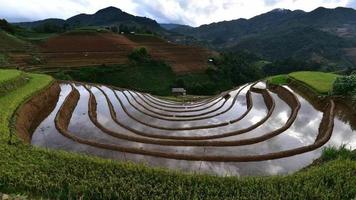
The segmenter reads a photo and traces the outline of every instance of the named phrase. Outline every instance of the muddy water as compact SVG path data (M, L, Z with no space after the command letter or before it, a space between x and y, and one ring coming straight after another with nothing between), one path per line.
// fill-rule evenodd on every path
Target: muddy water
M109 135L98 128L92 123L88 115L89 92L81 85L74 85L80 93L80 99L71 119L68 130L74 135L88 140L92 140L107 144L156 151L201 155L217 155L221 156L228 155L261 155L296 148L314 143L318 133L319 125L324 114L313 106L316 102L310 102L298 92L296 93L301 105L297 118L289 129L270 139L254 144L232 147L202 147L166 146L127 141ZM180 170L190 172L215 174L223 176L228 175L246 176L253 175L265 175L286 174L294 172L312 163L312 161L320 156L322 148L299 155L281 159L256 162L234 162L230 163L197 161L185 161L124 153L102 149L77 143L61 135L55 128L54 119L65 98L71 92L71 85L62 84L60 96L56 108L38 127L32 137L32 145L65 150L119 160L145 163L151 166L163 167L175 170ZM252 108L244 118L238 122L217 128L197 130L186 130L176 131L153 128L139 123L126 114L116 97L115 92L129 113L140 121L164 127L187 127L218 123L237 118L247 111L246 100L246 94L249 87L242 89L239 94L237 90L230 92L231 98L219 109L207 115L221 112L233 104L232 100L237 94L237 100L230 110L211 119L205 119L194 121L166 121L148 116L131 106L121 91L114 91L106 87L100 86L100 89L88 86L89 90L93 93L97 102L97 118L100 124L111 131L140 138L145 138L122 127L111 117L108 103L103 93L107 95L114 108L118 120L131 128L147 133L159 135L184 136L206 136L225 133L231 131L243 129L252 125L266 116L267 108L261 95L257 93L251 93L253 104ZM291 113L291 108L275 94L271 92L276 106L270 118L260 126L246 133L234 136L216 139L209 141L225 141L240 140L258 137L283 126ZM353 120L348 120L347 110L341 106L337 106L333 135L325 146L339 146L343 145L356 150L356 132L353 128ZM223 101L203 111L189 112L183 114L195 114L205 112L209 109L220 107ZM266 89L262 82L253 87ZM140 109L145 110L140 104L135 104ZM134 96L128 96L134 104Z

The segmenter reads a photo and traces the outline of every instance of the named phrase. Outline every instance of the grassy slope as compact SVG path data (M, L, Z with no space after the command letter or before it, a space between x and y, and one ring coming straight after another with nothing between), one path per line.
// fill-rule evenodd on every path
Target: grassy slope
M17 89L16 90L5 95L0 98L0 139L3 141L8 141L8 137L10 133L9 127L11 126L11 117L18 107L20 105L27 99L33 95L37 91L43 88L53 81L51 77L44 75L30 74L29 76L30 80L27 84ZM2 69L0 72L2 75Z
M21 71L11 70L1 70L0 73L1 73L0 78L0 85L1 85L5 82L10 81L8 80L14 79L19 76L21 75Z
M155 65L145 64L146 65L128 66L113 66L102 68L104 67L97 67L83 68L79 70L73 70L64 73L75 80L80 81L105 84L148 92L155 94L168 95L170 94L170 87L173 83L175 79L175 76L170 67L165 65L159 64Z
M60 151L46 150L21 144L11 145L6 144L10 129L10 119L18 106L30 96L48 85L53 80L49 77L42 75L30 75L31 79L27 85L19 88L0 98L0 131L1 135L0 146L0 191L7 193L20 193L57 199L79 198L90 199L187 199L224 199L228 198L267 199L350 199L356 197L356 162L349 160L340 160L332 161L320 167L313 167L305 171L288 176L240 178L236 177L226 178L203 175L192 175L158 169L154 169L140 165L113 161Z
M272 76L267 78L267 82L270 83L278 85L283 85L288 83L288 75L275 75L277 76Z
M27 82L27 78L24 73L20 72L22 71L10 70L1 70L0 73L2 74L0 77L0 96L2 96L16 88L20 86L25 84Z
M0 30L0 52L18 51L25 51L27 43L21 40L14 36Z
M289 74L289 76L308 85L309 86L319 93L323 94L327 94L331 90L333 86L333 82L335 81L338 76L339 75L329 73L317 72L296 72Z
M104 84L147 92L157 95L164 96L171 95L171 89L178 78L184 81L188 94L193 94L202 95L198 93L195 85L209 83L214 84L213 82L207 74L199 74L175 75L169 66L159 63L155 64L145 64L133 66L128 66L120 65L101 67L90 67L65 71L61 71L57 73L51 74L58 79L70 79L78 81ZM208 90L209 95L216 93L216 90ZM230 88L227 86L226 90Z
M150 168L134 164L122 163L95 158L91 158L63 152L46 151L21 145L17 147L0 145L0 152L4 161L0 168L0 190L10 193L29 193L46 197L66 199L70 197L83 197L87 199L179 199L218 199L243 197L251 199L277 199L281 198L290 199L350 199L356 196L356 178L354 174L356 170L356 162L348 160L338 160L330 162L320 167L314 167L304 172L300 172L289 176L237 178L238 177L225 178L203 175L188 175Z

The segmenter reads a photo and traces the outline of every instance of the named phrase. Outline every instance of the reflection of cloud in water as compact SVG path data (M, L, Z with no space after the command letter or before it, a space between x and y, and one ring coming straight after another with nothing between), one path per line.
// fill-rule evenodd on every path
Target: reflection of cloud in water
M253 116L250 121L250 122L254 124L255 123L259 122L262 118L261 116Z
M345 123L342 121L338 119L335 119L334 122L334 127L333 134L331 138L326 145L329 146L339 147L343 145L346 145L346 147L352 149L352 150L356 149L356 131L353 131L349 124Z
M322 148L299 155L281 159L258 162L236 163L187 161L168 159L124 153L97 148L77 143L64 137L56 131L54 124L55 111L47 119L42 122L33 135L32 144L45 147L85 153L119 160L148 163L148 165L193 172L210 173L225 176L267 175L284 174L294 172L308 165L321 154ZM122 140L106 135L91 124L87 114L87 102L88 96L83 87L77 86L81 93L80 102L72 116L72 120L69 129L79 136L106 143L157 151L202 155L219 155L223 156L234 155L259 155L299 147L313 143L318 133L319 125L323 116L321 112L315 110L313 106L301 96L297 95L301 104L301 108L296 120L288 130L270 139L256 144L234 147L178 147L147 144ZM254 106L251 112L241 121L226 128L216 128L212 130L184 131L175 134L189 135L194 134L203 135L240 129L260 121L268 113L261 94L252 93ZM288 119L291 111L287 104L281 101L276 94L271 93L276 102L276 108L272 114L272 118L268 119L266 123L248 133L238 136L233 139L246 139L259 136L282 126ZM345 144L354 149L356 148L356 134L348 123L341 121L338 116L335 120L334 132L327 145L338 146ZM110 116L108 106L100 91L94 87L90 87L98 102L97 112L99 121L108 129L131 135L136 135L115 124ZM199 124L206 124L217 121L227 120L240 115L246 110L246 89L238 96L236 104L231 111L210 120L191 123L181 123L187 126ZM107 92L108 96L112 101L120 120L125 123L140 130L148 131L157 130L136 123L126 116L118 104L113 98L114 93ZM163 121L146 118L129 106L124 97L118 92L129 111L149 122L163 125ZM160 130L158 134L170 134L169 132ZM229 94L233 96L237 94L235 90ZM231 98L224 109L232 103ZM62 101L66 95L61 95ZM263 87L262 83L257 87Z
M269 165L266 166L266 171L268 171L268 174L273 175L281 174L281 173L285 171L285 170L281 165L277 165L272 162L274 161L267 161Z

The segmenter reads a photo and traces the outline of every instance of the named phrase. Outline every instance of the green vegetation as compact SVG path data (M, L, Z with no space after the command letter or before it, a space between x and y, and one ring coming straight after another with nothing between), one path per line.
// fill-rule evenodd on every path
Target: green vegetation
M211 95L217 92L216 87L213 82L207 74L199 74L175 75L169 66L160 61L156 63L122 65L87 67L79 69L61 70L59 72L51 73L55 78L63 80L73 80L87 82L98 83L110 85L147 92L157 95L164 96L171 95L171 87L186 87L188 94L201 95ZM224 91L224 88L219 88L219 90Z
M334 60L338 60L345 54L342 49L347 48L352 46L352 41L342 38L324 31L309 27L293 27L277 31L273 30L265 32L256 36L252 36L244 40L233 48L235 50L248 50L256 53L267 59L274 60L281 60L291 58L299 60L313 60L313 55L319 55L321 59L327 58Z
M76 35L88 34L92 34L96 35L98 33L105 33L110 32L106 29L94 26L89 26L87 27L79 27L68 31L63 34L74 35L78 34Z
M28 196L20 194L2 194L0 191L0 199L2 198L3 200L7 199L8 200L24 200L31 199Z
M26 75L29 79L28 83L24 85L20 84L18 85L14 84L19 88L11 88L14 90L11 92L9 92L5 95L0 97L0 140L4 142L9 139L10 131L9 127L12 127L12 117L14 113L19 106L36 92L41 89L50 84L54 80L50 76L44 75L32 74ZM7 73L6 71L7 77L12 76L17 76L19 71L12 71ZM3 70L1 70L1 78L3 73L2 74ZM10 74L14 73L14 75ZM10 80L12 79L7 79Z
M271 61L284 60L290 58L308 61L315 61L323 64L323 67L327 65L340 69L349 66L355 67L355 62L350 63L345 48L352 48L355 44L354 37L356 33L355 29L349 29L346 24L352 24L356 15L354 10L347 8L341 8L331 9L319 8L311 12L303 12L299 10L293 11L288 10L276 11L272 11L247 20L237 20L218 22L195 28L189 27L179 27L173 30L185 35L193 36L199 40L209 44L216 49L222 49L237 52L235 51L247 50L255 53L263 58ZM342 27L346 30L342 30L334 27ZM289 73L291 72L279 72L278 74ZM310 70L316 70L315 68Z
M0 65L3 65L8 63L7 56L5 54L1 54L0 52Z
M10 33L14 33L15 29L14 31L13 25L12 27L5 19L0 19L0 29L1 29L6 32Z
M321 157L320 158L321 161L326 162L331 160L342 159L347 159L356 160L356 150L354 151L349 150L351 149L347 149L345 145L342 146L338 148L334 147L328 147L324 149Z
M58 35L55 33L39 33L32 30L21 28L17 28L15 33L17 37L23 40L28 41L35 44L40 43L45 41L49 38Z
M294 73L289 74L290 77L303 83L308 85L309 86L317 92L323 94L327 94L332 90L334 81L340 76L335 74L330 73L318 72L296 72Z
M55 73L51 73L55 78L67 80L72 80L96 83L106 84L126 88L147 92L157 95L163 96L167 96L171 95L171 87L182 87L186 89L188 94L197 95L213 95L227 90L239 85L255 81L261 78L260 67L256 63L257 57L247 53L235 54L224 54L220 57L216 57L216 68L209 68L206 72L181 75L175 75L170 66L161 61L153 60L148 51L144 48L137 48L128 56L131 64L125 65L90 67L70 70L66 69Z
M181 75L177 77L173 86L176 87L182 87L186 89L188 93L188 94L201 95L211 95L228 89L232 86L230 85L229 85L225 87L221 84L214 82L212 77L207 73L198 73L194 74L191 74Z
M20 86L25 84L27 82L27 78L21 71L13 70L1 70L2 75L0 78L0 96L4 95L8 92Z
M339 77L337 78L333 85L333 94L337 95L350 96L355 96L356 94L356 74L354 73L349 76L345 76Z
M1 85L5 84L3 83L9 80L13 79L20 76L22 73L21 71L13 70L1 70L0 82L0 86Z
M287 84L290 82L290 79L299 81L312 89L316 92L320 94L328 94L332 93L338 95L345 95L343 96L351 95L352 97L352 92L356 87L355 81L356 79L351 77L345 77L330 73L319 72L307 71L303 71L301 72L297 72L291 73L287 75L279 75L268 77L267 80L268 83L280 85Z
M288 74L292 72L303 71L316 71L320 70L321 66L319 63L302 61L301 60L289 59L291 58L283 60L272 62L267 64L262 67L262 70L265 76L268 76L282 74Z
M57 151L49 151L22 145L15 146L1 145L0 150L3 162L0 168L0 190L9 193L17 192L57 199L81 198L86 199L215 199L227 199L239 197L249 199L272 199L276 198L293 199L351 199L355 197L356 193L355 185L356 181L354 174L356 167L355 161L341 159L329 162L320 166L316 166L302 172L287 176L237 178L239 177L224 178L205 175L190 175L158 169L154 169L144 166L135 164L118 162Z
M238 53L223 53L220 57L216 58L214 62L216 63L216 69L211 69L207 72L213 79L217 84L221 83L226 84L230 82L231 86L236 86L255 81L262 78L262 72L258 65L254 64L262 59L253 54L246 52L240 52Z
M272 84L279 85L284 85L288 83L289 81L288 75L278 75L274 76L267 78L267 82Z
M170 101L181 102L189 102L200 101L205 99L209 97L207 96L201 96L191 95L188 95L184 96L161 96L158 98L168 100Z
M285 62L292 64L284 70L278 67L273 69L273 63L267 63L254 55L249 53L243 52L236 54L225 53L214 59L215 67L208 68L206 72L200 73L180 75L175 75L169 66L160 61L153 60L145 48L138 48L129 55L130 65L108 66L92 67L62 71L51 74L59 79L99 83L117 86L152 93L156 95L165 96L170 95L171 87L182 87L186 89L188 94L195 95L212 95L249 82L257 81L266 75L266 69L270 67L271 74L277 73L278 71L285 72L293 71L293 69L309 69L312 65L311 63L297 62L291 60ZM330 91L334 80L336 79L337 75L319 72L297 72L290 74L290 77L300 81L308 85L319 93L326 94ZM280 84L286 84L289 78L287 75L273 76L267 80L271 83ZM293 62L297 66L292 66Z
M252 54L245 52L236 53L236 54L228 53L223 53L221 56L214 58L215 67L210 68L206 71L206 75L201 75L198 77L206 77L203 79L196 79L200 81L193 82L195 75L188 81L186 81L190 79L184 78L187 79L183 82L193 83L193 86L190 90L193 91L197 91L193 94L206 95L221 92L246 83L256 81L263 77L262 76L260 65L255 63L261 59ZM190 86L186 86L189 91Z
M174 80L174 74L171 70L171 68L163 63L146 63L146 64L123 66L99 67L87 68L83 68L78 71L70 71L65 73L74 79L86 82L90 82L99 83L117 86L125 88L148 92L155 94L166 95L170 95L170 86Z
M148 63L152 61L151 55L148 52L146 48L142 47L140 48L134 49L134 51L128 56L131 62L132 62L137 65L143 63L143 64Z
M130 60L130 64L128 65L105 66L82 68L78 70L63 71L53 74L56 78L68 80L74 80L88 82L105 84L148 92L160 95L170 95L171 86L175 79L175 75L169 66L160 61L152 60L146 49L142 48L137 49L129 55Z
M26 51L27 49L28 44L24 41L10 34L0 30L0 52L4 52L19 51Z
M56 22L48 21L33 28L32 30L39 33L58 33L65 32L68 28L68 24L63 23L62 20L59 20L59 22ZM55 20L54 18L53 20Z

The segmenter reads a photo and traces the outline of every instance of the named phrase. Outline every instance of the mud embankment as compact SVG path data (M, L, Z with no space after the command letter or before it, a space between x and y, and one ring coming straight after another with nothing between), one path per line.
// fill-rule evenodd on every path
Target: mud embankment
M58 100L60 92L60 85L55 81L52 85L42 91L38 94L33 97L19 108L15 115L16 119L15 128L17 136L25 143L30 143L32 135L36 128L54 109Z

